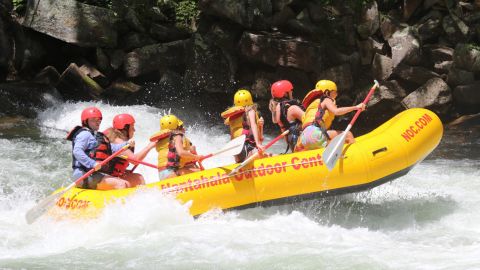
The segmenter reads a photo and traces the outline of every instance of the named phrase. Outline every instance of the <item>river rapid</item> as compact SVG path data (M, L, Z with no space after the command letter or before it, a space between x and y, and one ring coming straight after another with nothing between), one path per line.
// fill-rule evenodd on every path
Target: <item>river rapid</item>
M106 104L57 102L49 109L40 112L36 121L0 119L0 269L250 269L480 269L480 128L474 128L469 131L447 129L439 147L426 159L405 176L366 192L301 202L289 205L224 212L213 210L195 219L188 214L188 207L155 191L140 192L122 204L109 205L99 219L84 221L56 221L43 217L31 225L26 225L24 214L40 200L62 185L68 185L71 172L71 144L65 140L65 133L79 122L81 110L87 106L95 105L101 108L104 118L101 131L109 126L114 115L120 113L132 113L136 118L136 149L145 146L150 135L159 130L159 118L170 110L145 106L113 106ZM204 154L217 150L229 140L228 131L221 121L212 123L216 117L196 113L191 110L172 111L185 121L188 136L197 147L199 153ZM140 165L137 171L145 175L148 183L157 179L155 170ZM205 162L205 167L233 163L233 158L214 158ZM154 149L145 160L156 164L156 153ZM286 147L281 143L272 151L278 153Z

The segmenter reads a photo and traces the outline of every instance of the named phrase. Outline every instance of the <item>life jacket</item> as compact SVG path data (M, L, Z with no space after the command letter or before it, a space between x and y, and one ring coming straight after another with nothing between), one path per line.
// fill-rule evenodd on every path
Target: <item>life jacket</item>
M174 160L178 154L175 149L171 130L163 130L156 133L149 138L151 142L157 141L156 148L157 153L158 151L158 164L157 164L159 168L164 168L169 166L169 154L171 158L175 154ZM183 135L182 134L183 140L183 147L185 150L190 151L192 144L190 140ZM193 161L193 159L187 158L183 158L179 157L178 168L182 168L189 162ZM174 149L173 154L170 152ZM172 141L172 144L169 143Z
M281 122L277 123L282 131L289 130L287 137L287 142L288 146L286 152L290 149L293 151L294 148L300 135L302 122L296 118L293 122L288 121L288 109L292 106L297 106L304 110L303 106L298 100L294 99L288 100L284 99L279 102L280 108L280 121Z
M324 99L329 97L326 97L322 99L319 98L314 100L310 103L306 109L304 116L302 119L302 129L304 129L311 124L315 124L324 128L328 130L330 128L333 121L335 117L335 115L329 111L322 108L321 103ZM335 100L331 100L334 102L335 104Z
M321 127L320 126L324 125L324 128L328 130L330 128L335 117L335 115L328 110L323 109L321 106L321 102L327 98L331 100L335 105L335 100L334 100L329 97L325 97L319 100L321 100L321 101L318 105L317 111L315 115L315 119L314 122L317 126Z
M73 154L73 149L75 145L75 139L78 134L79 134L83 131L87 131L93 135L91 136L96 136L94 135L94 131L86 127L78 126L76 126L67 134L66 139L72 142L72 168L75 169L77 168L82 170L82 171L86 172L90 169L82 165L76 165L75 163L76 159L74 155ZM86 149L86 154L90 157L90 153L95 149Z
M170 140L171 130L166 129L160 131L156 133L150 137L150 141L155 142L156 140L156 150L158 154L158 162L157 164L159 168L163 168L167 166L167 161L168 161L167 157L169 149L169 144Z
M181 136L183 140L184 135L181 133L174 133L172 132L169 137L168 151L167 158L167 165L166 163L167 168L172 169L176 171L181 168L180 166L180 162L181 158L177 151L176 146L175 148L174 138L177 136Z
M247 108L249 109L245 109L245 111L242 116L242 135L244 135L246 136L245 141L256 147L255 139L248 120L248 114L250 110L254 110L253 108ZM257 111L255 110L255 121L257 124L258 127L259 116Z
M243 131L243 127L242 123L243 121L242 117L245 112L245 108L242 106L235 106L228 109L221 114L222 118L225 118L224 123L229 126L230 130L231 139L237 138L237 137L241 136Z
M95 136L97 143L97 147L91 152L90 153L90 157L96 161L101 162L102 162L110 156L112 155L112 151L109 139L101 132L97 132L96 131ZM111 161L104 165L102 167L99 171L108 174L112 175L112 174L114 170L114 163L113 158Z

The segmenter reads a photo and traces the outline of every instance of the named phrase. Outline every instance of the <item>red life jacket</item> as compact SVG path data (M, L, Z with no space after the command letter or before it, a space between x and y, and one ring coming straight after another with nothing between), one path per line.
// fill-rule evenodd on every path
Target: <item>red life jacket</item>
M183 134L179 134L171 133L169 140L168 150L167 159L167 168L172 169L176 172L180 167L180 158L181 158L177 151L175 146L174 139L175 136L179 136L183 137Z
M255 140L252 130L251 132L251 128L248 122L248 114L249 110L247 111L245 111L242 116L242 125L243 131L242 129L242 134L246 136L245 141L250 143L254 146L256 146Z

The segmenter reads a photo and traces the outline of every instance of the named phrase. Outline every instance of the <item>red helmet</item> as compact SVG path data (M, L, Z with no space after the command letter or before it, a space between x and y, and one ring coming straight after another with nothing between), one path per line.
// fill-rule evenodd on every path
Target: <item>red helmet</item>
M84 109L81 114L81 121L82 123L86 121L91 118L98 118L102 119L102 114L100 110L98 108L94 107L89 107L85 109Z
M272 84L271 89L271 95L275 98L282 98L287 92L291 92L293 90L293 86L291 82L287 80L281 80Z
M113 128L118 129L120 130L125 128L125 125L131 125L135 123L135 120L133 116L129 114L118 114L120 115L116 115L113 120Z

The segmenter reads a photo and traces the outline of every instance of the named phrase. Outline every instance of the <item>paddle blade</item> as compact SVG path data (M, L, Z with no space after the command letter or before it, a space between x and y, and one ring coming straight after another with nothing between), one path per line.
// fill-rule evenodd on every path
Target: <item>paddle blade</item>
M61 197L65 192L66 191L63 191L56 193L47 197L40 202L26 213L25 217L28 224L31 224L46 212L56 203L57 199Z
M227 156L231 156L239 154L242 150L244 145L246 135L242 135L227 143L222 149L212 155L215 156L220 155Z
M326 165L329 170L331 170L334 168L337 161L341 155L345 141L347 133L348 132L343 132L343 133L335 137L326 148L322 156L324 164Z

